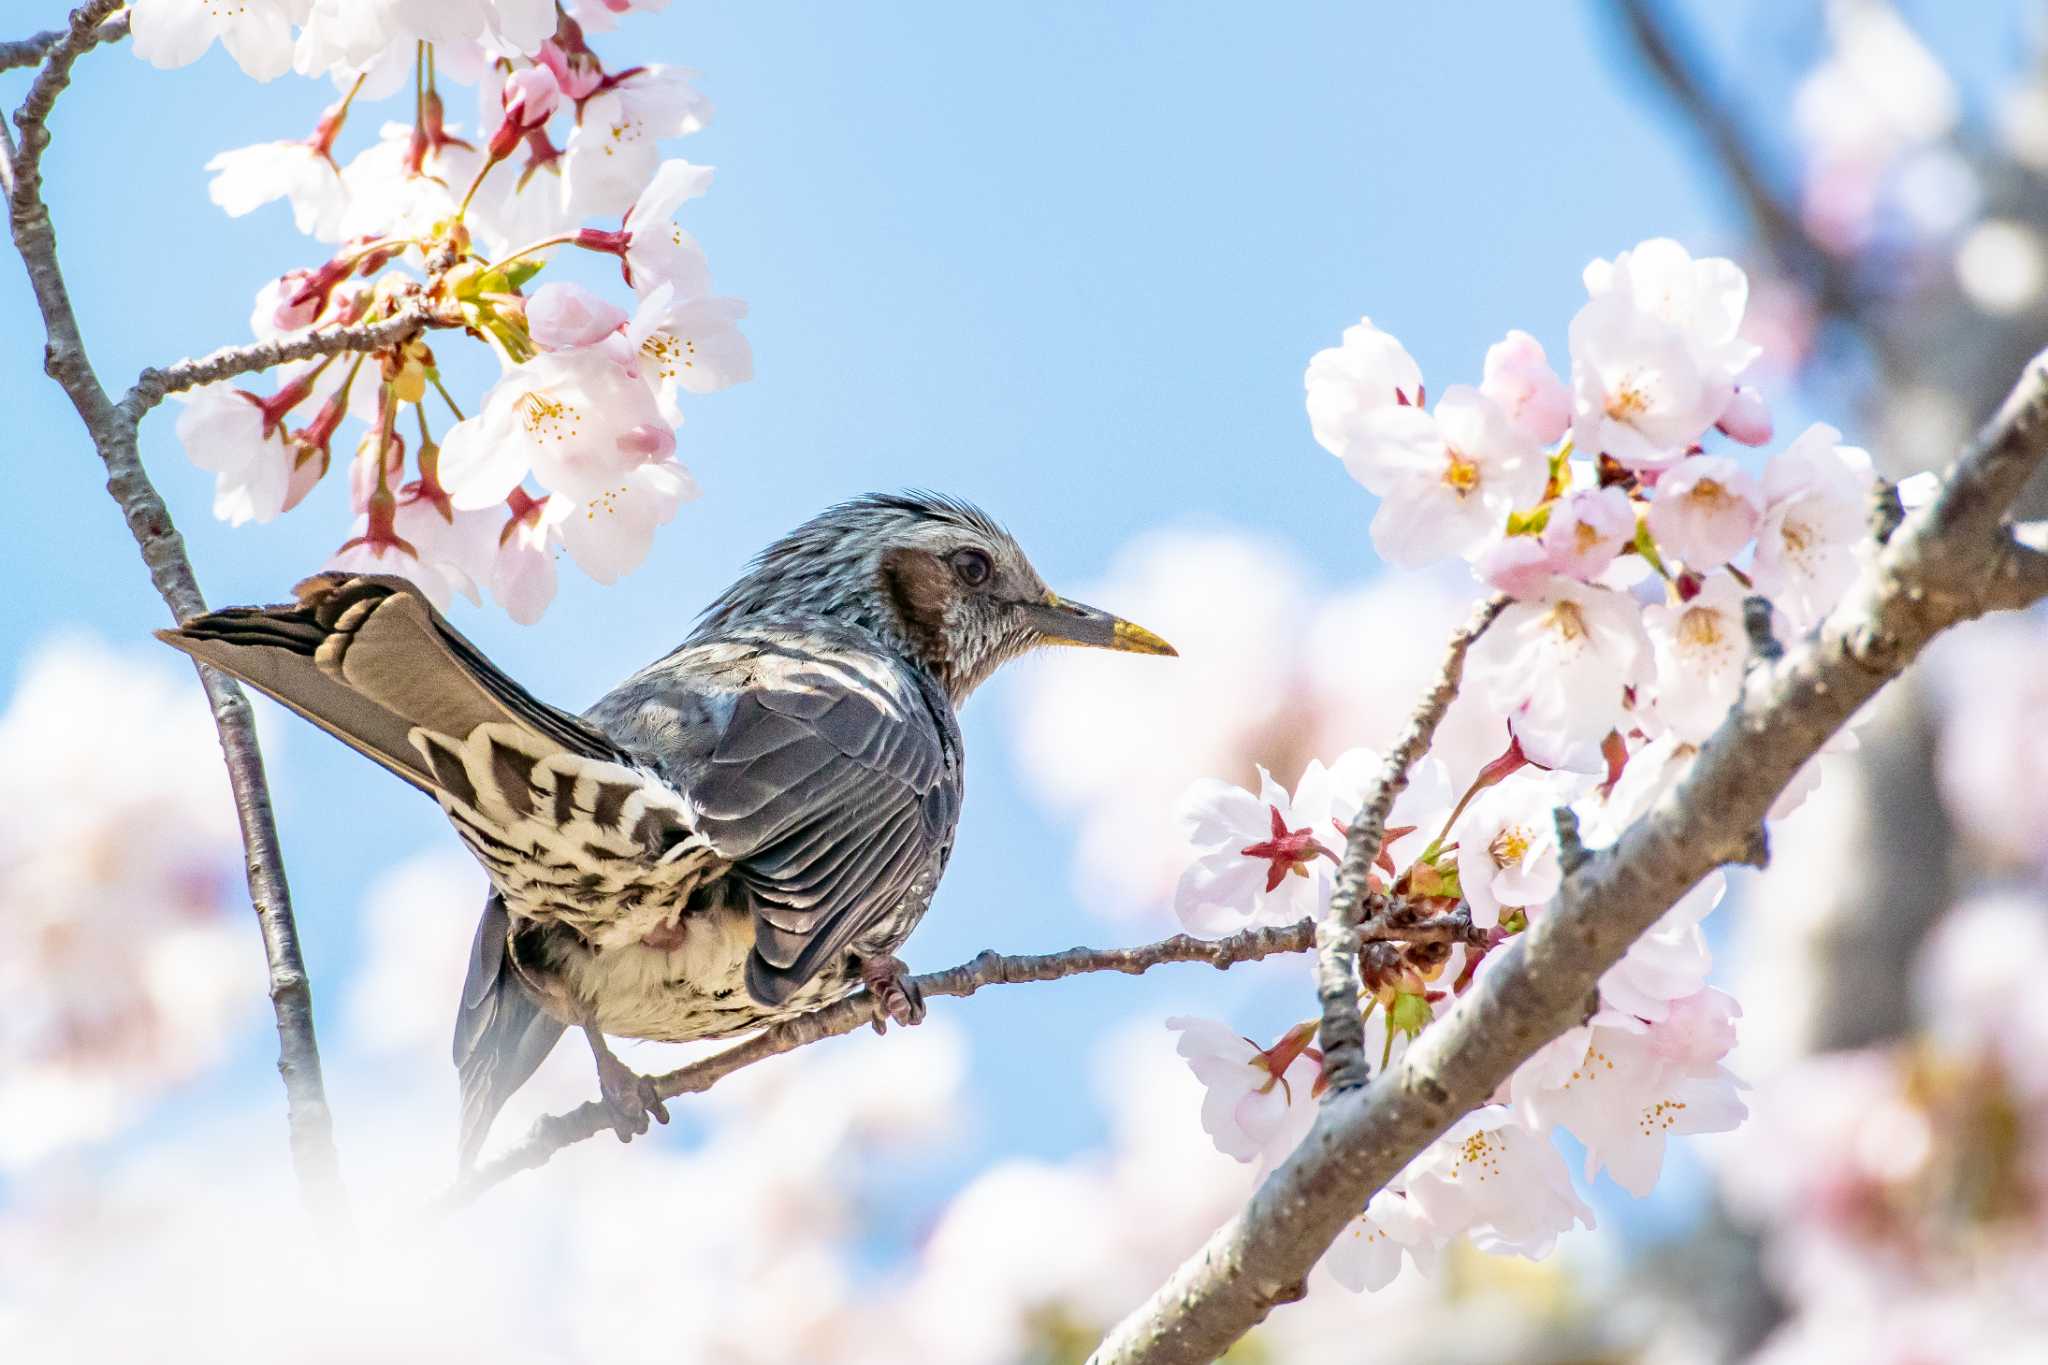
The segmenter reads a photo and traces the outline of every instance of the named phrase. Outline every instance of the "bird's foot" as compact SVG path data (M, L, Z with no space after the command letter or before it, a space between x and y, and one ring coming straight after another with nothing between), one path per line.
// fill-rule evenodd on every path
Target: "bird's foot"
M891 955L862 959L861 978L875 1001L874 1030L879 1034L886 1033L887 1021L892 1020L906 1027L921 1023L928 1012L922 993L902 960Z
M584 1030L592 1048L603 1101L610 1118L612 1129L623 1144L648 1131L650 1116L664 1125L669 1122L669 1114L652 1078L635 1072L612 1052L595 1025L585 1024Z

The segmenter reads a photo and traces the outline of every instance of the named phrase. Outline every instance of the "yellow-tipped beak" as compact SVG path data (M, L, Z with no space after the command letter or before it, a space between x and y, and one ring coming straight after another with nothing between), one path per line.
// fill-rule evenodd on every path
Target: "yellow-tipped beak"
M1070 601L1048 592L1043 603L1025 604L1024 609L1041 638L1047 642L1163 656L1177 656L1177 651L1166 641L1147 629L1090 606Z

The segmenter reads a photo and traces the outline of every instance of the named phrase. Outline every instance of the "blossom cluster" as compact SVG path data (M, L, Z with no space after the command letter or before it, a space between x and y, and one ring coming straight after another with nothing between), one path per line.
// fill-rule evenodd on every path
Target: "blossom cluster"
M701 130L712 112L687 72L659 64L604 63L585 36L648 2L589 0L560 9L545 0L383 0L369 4L258 0L226 7L187 0L138 0L131 19L137 54L162 67L196 60L216 37L249 75L267 80L288 70L331 78L343 96L305 137L228 150L211 161L213 201L233 216L285 198L299 228L328 254L263 286L250 321L259 341L288 338L420 312L489 346L503 374L464 414L426 340L283 365L268 395L229 380L192 392L177 422L189 458L216 476L215 514L234 524L269 521L301 503L329 470L345 422L358 423L347 479L355 524L327 567L408 576L439 604L486 592L517 621L536 621L555 595L557 551L606 584L640 565L655 534L699 489L675 453L685 396L713 392L752 377L742 301L714 294L704 253L674 217L711 184L711 168L663 156L661 143ZM565 247L613 259L630 296L623 305L572 281L533 282ZM355 110L408 87L409 119L382 124L374 142L344 159L339 141ZM459 83L478 87L475 130L450 121L442 89Z
M1405 569L1462 558L1478 580L1511 599L1468 655L1462 701L1494 718L1494 752L1476 759L1466 745L1430 753L1410 767L1367 889L1395 895L1459 928L1449 941L1371 946L1361 961L1370 1063L1383 1068L1498 961L1497 948L1551 911L1562 881L1557 811L1570 809L1590 846L1610 842L1670 789L1739 699L1757 628L1781 637L1815 627L1857 575L1875 479L1868 456L1817 424L1761 462L1739 449L1771 442L1771 417L1747 374L1759 350L1740 336L1748 284L1738 267L1656 239L1586 269L1587 300L1568 328L1569 374L1557 374L1536 337L1514 331L1487 352L1479 383L1432 390L1401 343L1366 319L1310 361L1305 380L1312 433L1380 502L1370 533L1383 559ZM1718 871L1690 891L1602 978L1598 1013L1527 1061L1488 1103L1462 1119L1363 1208L1326 1263L1353 1288L1384 1286L1407 1259L1426 1269L1454 1239L1539 1258L1571 1227L1593 1221L1551 1136L1567 1132L1584 1148L1586 1180L1603 1171L1636 1196L1655 1185L1670 1137L1730 1129L1745 1116L1740 1083L1725 1065L1741 1008L1708 982L1712 960L1701 924L1726 891ZM1261 768L1255 793L1209 778L1190 787L1179 809L1191 858L1174 893L1177 915L1198 935L1297 922L1326 912L1349 827L1383 770L1380 754L1356 747L1327 765L1311 758L1291 791ZM1220 1151L1267 1168L1284 1159L1307 1131L1322 1076L1313 1020L1264 1047L1216 1021L1175 1018L1182 1054L1208 1089L1201 1120ZM1819 778L1816 761L1772 813L1786 816Z

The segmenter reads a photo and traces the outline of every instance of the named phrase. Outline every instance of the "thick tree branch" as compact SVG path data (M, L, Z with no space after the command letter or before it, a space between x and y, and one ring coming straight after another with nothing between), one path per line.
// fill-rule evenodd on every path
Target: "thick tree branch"
M167 395L298 360L378 349L408 340L430 326L458 325L438 316L423 300L408 300L390 317L379 321L310 332L245 346L221 348L203 357L182 360L164 369L146 368L121 402L131 419L138 420Z
M45 368L70 398L105 465L109 492L120 506L157 590L177 621L204 610L205 602L167 508L142 467L137 447L135 414L109 400L87 356L58 261L56 236L40 192L39 158L50 140L45 121L75 59L99 41L103 22L117 0L94 0L74 13L70 29L52 45L16 121L21 138L8 205L13 240L26 268L46 331ZM345 1203L312 1020L310 990L299 946L251 710L242 691L225 675L199 669L223 750L244 842L249 891L262 933L280 1042L279 1065L287 1095L294 1163L309 1207L330 1218L345 1216Z
M1699 56L1658 0L1614 0L1622 23L1642 62L1706 144L1752 218L1760 236L1781 271L1805 283L1825 315L1854 323L1862 317L1862 295L1847 264L1827 251L1806 230L1797 211L1787 204L1764 167L1764 158L1726 100L1714 91Z
M1312 924L1305 921L1285 928L1255 928L1212 941L1182 934L1139 947L1115 949L1075 948L1051 954L1006 956L988 950L956 968L915 977L914 984L925 997L967 997L988 986L1050 981L1088 973L1113 972L1137 975L1164 964L1198 962L1220 969L1277 954L1308 951L1316 942ZM656 1090L664 1100L705 1090L724 1077L753 1063L874 1023L878 1017L873 997L865 991L773 1026L724 1051L656 1078ZM592 1101L565 1113L541 1117L518 1144L464 1175L444 1198L444 1208L460 1208L511 1175L542 1165L564 1147L610 1130L604 1106ZM1467 941L1473 934L1465 913L1418 919L1406 905L1381 898L1374 916L1359 928L1361 939L1413 942Z
M1356 961L1359 942L1356 929L1370 871L1383 846L1387 820L1415 762L1428 751L1437 728L1458 693L1466 651L1507 605L1508 599L1498 595L1479 603L1469 621L1452 635L1438 682L1412 715L1408 728L1386 757L1375 786L1351 824L1328 910L1318 930L1316 976L1321 1007L1320 1044L1325 1057L1326 1099L1367 1080Z
M1911 513L1816 634L1752 672L1743 699L1673 788L1606 850L1588 855L1565 881L1556 905L1502 950L1502 960L1411 1046L1393 1070L1324 1104L1308 1137L1230 1222L1111 1333L1092 1358L1096 1365L1213 1361L1279 1303L1298 1297L1308 1271L1366 1201L1464 1113L1484 1102L1532 1052L1582 1020L1602 973L1675 902L1714 867L1744 858L1774 799L1840 727L1942 630L2017 600L1997 576L2012 543L2001 519L2048 449L2048 355L2037 357L2004 405L1951 470L1934 502Z

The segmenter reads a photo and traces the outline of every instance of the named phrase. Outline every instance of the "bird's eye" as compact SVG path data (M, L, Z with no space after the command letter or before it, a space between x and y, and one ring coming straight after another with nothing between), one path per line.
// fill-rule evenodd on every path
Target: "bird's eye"
M987 554L977 549L967 548L954 553L951 561L959 579L968 587L979 587L988 581L993 571L992 561Z

